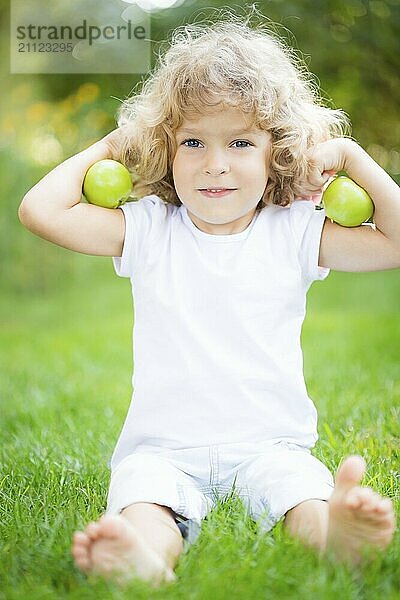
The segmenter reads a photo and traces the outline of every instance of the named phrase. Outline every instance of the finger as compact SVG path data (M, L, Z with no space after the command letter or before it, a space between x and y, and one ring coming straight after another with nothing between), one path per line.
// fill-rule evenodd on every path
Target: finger
M307 185L311 188L315 190L320 189L327 183L331 176L327 171L321 173L317 168L313 168L308 174L307 179Z
M325 183L323 187L323 191L327 190L326 189L329 185L336 177L336 172L335 174L330 176L326 183Z
M314 196L320 194L322 194L323 190L324 189L320 186L316 187L317 186L310 186L307 181L307 184L298 184L295 188L294 190L296 195L305 197L309 197Z
M322 192L315 194L310 197L310 199L315 205L319 205L321 203L322 197Z

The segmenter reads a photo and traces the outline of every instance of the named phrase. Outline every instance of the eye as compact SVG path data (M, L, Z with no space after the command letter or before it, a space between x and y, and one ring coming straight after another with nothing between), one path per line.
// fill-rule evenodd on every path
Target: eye
M189 142L192 142L199 143L199 141L195 139L188 139L184 141L183 140L182 145L186 145L188 141ZM199 146L194 146L190 145L192 146L186 146L189 147L196 148Z
M252 145L252 144L244 140L235 140L237 141L233 142L234 144L238 143L249 144L247 145ZM241 148L247 147L245 146L238 146Z
M186 145L186 147L197 148L199 147L194 145L187 145L188 144L189 142L193 142L196 144L200 143L199 140L197 140L192 138L190 139L184 140L181 145ZM232 143L234 144L239 144L237 143L243 144L247 144L247 146L236 146L239 148L243 148L254 145L249 142L244 140L237 140Z

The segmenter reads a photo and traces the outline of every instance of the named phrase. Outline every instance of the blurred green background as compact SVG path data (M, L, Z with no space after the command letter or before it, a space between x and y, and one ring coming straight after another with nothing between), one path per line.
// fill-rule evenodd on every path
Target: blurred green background
M43 175L58 163L87 146L114 127L114 116L120 102L145 75L59 75L55 74L19 75L9 73L9 6L1 0L1 42L2 70L1 76L0 171L2 183L0 233L1 255L1 290L10 294L45 294L52 288L73 285L110 267L110 259L77 255L34 236L19 224L16 211L24 194ZM320 83L323 95L329 105L343 108L351 117L354 137L396 181L400 181L400 122L397 115L400 102L400 56L399 52L400 0L272 0L256 3L256 8L266 17L278 24L277 31L298 50ZM209 2L187 0L163 10L151 11L151 36L153 43L153 63L161 41L167 40L173 27L203 18L215 19L218 15L217 9L229 6L216 0ZM251 4L229 5L236 14L245 15ZM255 16L252 23L259 23L259 17Z
M103 512L109 474L106 466L127 410L131 392L132 347L131 342L132 310L129 280L116 278L110 258L79 255L34 236L20 225L16 212L25 192L58 163L88 146L114 128L117 106L146 75L10 75L9 70L9 5L0 0L1 113L0 120L0 177L2 182L0 232L0 409L3 485L0 517L4 550L0 568L0 598L96 598L149 597L147 593L125 596L86 584L73 569L69 549L72 532ZM312 287L307 302L309 312L302 335L307 386L318 407L320 440L314 452L333 471L344 454L361 453L369 463L366 484L391 497L399 508L399 367L400 323L398 318L399 270L376 273L332 273L326 282ZM299 51L320 84L327 105L343 108L351 117L354 138L400 183L399 64L400 0L272 0L255 4L258 10L277 25L276 30ZM366 571L366 579L342 578L341 571L330 572L277 545L287 560L274 560L278 554L271 554L269 571L260 562L259 579L249 575L246 544L238 545L240 557L216 535L215 550L210 550L212 528L206 551L187 555L194 568L187 573L181 597L265 597L266 584L273 588L272 597L319 598L399 598L399 536L385 564ZM228 4L212 1L178 0L181 5L151 13L153 60L174 27L204 18L217 19L219 7L232 9L237 15L245 15L251 4ZM256 593L245 595L251 580ZM237 586L238 562L244 566ZM242 536L243 529L235 524L235 530Z

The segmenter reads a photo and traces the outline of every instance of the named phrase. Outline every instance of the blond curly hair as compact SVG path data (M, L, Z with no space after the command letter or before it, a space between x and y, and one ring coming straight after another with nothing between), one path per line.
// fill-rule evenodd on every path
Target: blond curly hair
M296 180L305 178L308 166L305 153L311 146L334 137L345 136L350 127L347 116L342 110L329 108L323 105L318 88L306 66L289 47L264 23L257 27L249 27L248 21L228 12L228 17L213 23L187 24L174 29L168 49L159 55L157 64L144 83L140 92L123 101L117 113L117 123L124 131L124 142L121 152L121 160L131 171L135 182L133 196L139 198L152 193L177 206L182 204L176 193L173 179L172 166L177 147L175 132L184 119L206 114L218 108L230 106L239 108L251 117L252 123L272 136L269 178L257 210L270 203L285 206L290 204L296 195Z

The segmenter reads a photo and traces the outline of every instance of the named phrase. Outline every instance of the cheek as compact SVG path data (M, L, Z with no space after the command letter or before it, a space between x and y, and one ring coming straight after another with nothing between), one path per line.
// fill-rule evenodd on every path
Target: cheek
M185 169L184 163L178 159L173 162L172 167L172 174L175 188L180 192L183 185L184 187L187 177L187 169Z
M264 181L268 178L269 172L269 166L268 159L263 155L256 158L255 157L245 165L243 165L243 170L254 182L260 183Z
M184 172L184 166L187 161L182 154L178 151L175 156L172 165L173 172L180 173Z
M177 159L175 158L172 165L172 172L174 180L180 177L180 172L181 172L179 159Z
M190 160L186 157L181 155L181 156L177 155L174 160L172 165L172 169L173 175L182 179L186 179L191 173L196 172L197 165L192 165Z

